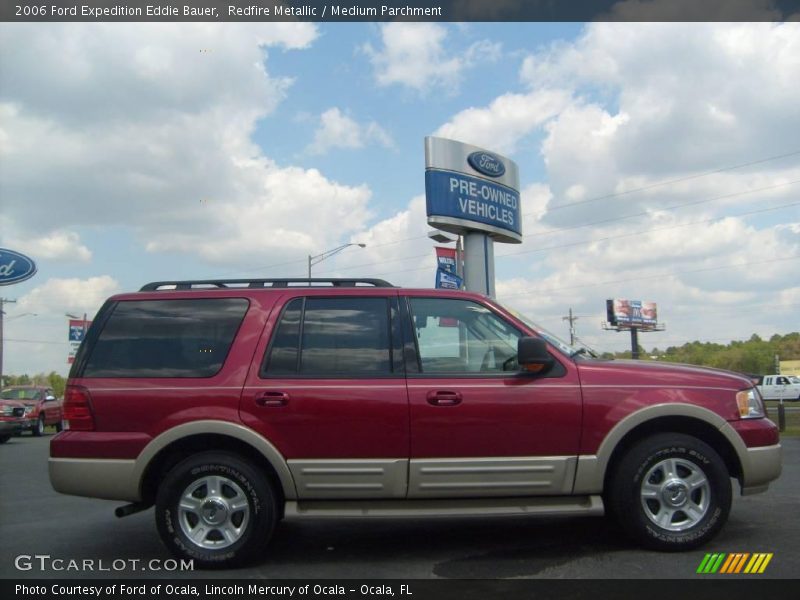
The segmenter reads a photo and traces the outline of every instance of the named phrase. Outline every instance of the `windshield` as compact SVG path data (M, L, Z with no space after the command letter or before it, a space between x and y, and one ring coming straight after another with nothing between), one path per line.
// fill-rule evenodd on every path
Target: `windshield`
M505 305L505 309L536 332L549 343L568 356L574 357L587 351L592 355L597 354L589 348L575 345L571 345L532 320L522 313Z
M30 389L4 389L0 394L0 398L4 399L25 400L36 400L40 399L40 393L38 390Z

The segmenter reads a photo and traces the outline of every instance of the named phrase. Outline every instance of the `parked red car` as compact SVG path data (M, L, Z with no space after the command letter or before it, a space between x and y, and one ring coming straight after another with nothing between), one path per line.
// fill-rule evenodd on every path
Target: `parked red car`
M396 288L381 280L308 280L161 281L109 299L96 317L72 367L65 397L65 431L51 439L50 479L57 492L132 502L116 510L119 517L155 505L156 523L164 544L174 553L202 567L233 566L260 554L280 518L377 516L448 517L456 515L594 515L609 511L627 534L647 548L687 551L711 540L726 522L732 499L731 478L736 479L743 494L763 492L782 471L778 428L765 417L762 399L750 379L731 372L671 364L598 359L572 347L483 295L458 291Z
M21 432L26 422L24 418L25 406L21 403L16 401L0 399L0 444L7 442L12 436Z
M29 429L34 436L41 436L46 426L54 426L57 432L62 431L62 403L55 396L52 388L41 386L12 386L1 390L0 398L7 400L15 400L25 405L25 411L23 429Z

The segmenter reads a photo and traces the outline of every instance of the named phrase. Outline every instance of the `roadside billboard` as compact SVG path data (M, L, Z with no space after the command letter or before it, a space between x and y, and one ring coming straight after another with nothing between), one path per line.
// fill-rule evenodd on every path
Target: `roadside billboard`
M607 320L610 325L614 327L633 327L644 328L655 327L657 324L657 304L654 302L644 302L640 300L614 299L607 299Z

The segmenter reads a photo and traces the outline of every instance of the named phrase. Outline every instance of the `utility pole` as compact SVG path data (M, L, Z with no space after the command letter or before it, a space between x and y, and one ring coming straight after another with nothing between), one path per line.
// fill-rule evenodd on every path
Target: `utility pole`
M0 298L0 390L3 386L3 347L4 343L3 332L3 323L5 312L3 309L4 304L16 303L16 300L12 300L4 298Z
M569 321L570 341L570 345L574 346L575 340L575 329L574 322L580 318L577 316L573 316L572 307L569 310L569 315L562 317L562 320Z

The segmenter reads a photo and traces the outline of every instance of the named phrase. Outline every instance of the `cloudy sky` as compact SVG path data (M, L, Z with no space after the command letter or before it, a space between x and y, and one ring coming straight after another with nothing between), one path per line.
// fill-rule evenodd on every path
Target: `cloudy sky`
M304 276L307 257L349 242L366 243L366 249L350 248L315 268L314 275L382 277L398 285L432 287L434 278L433 244L426 239L423 138L431 133L486 147L514 159L520 165L524 243L495 245L498 298L565 337L569 334L562 317L572 307L580 339L602 351L628 348L628 336L601 330L606 297L655 300L667 331L641 336L644 346L664 348L696 339L719 342L800 330L800 23L654 24L633 23L579 24L516 23L421 24L1 24L0 30L0 245L34 257L40 271L30 281L0 289L3 296L18 301L6 307L4 372L67 372L67 312L93 314L112 293L135 290L148 281L179 278Z

